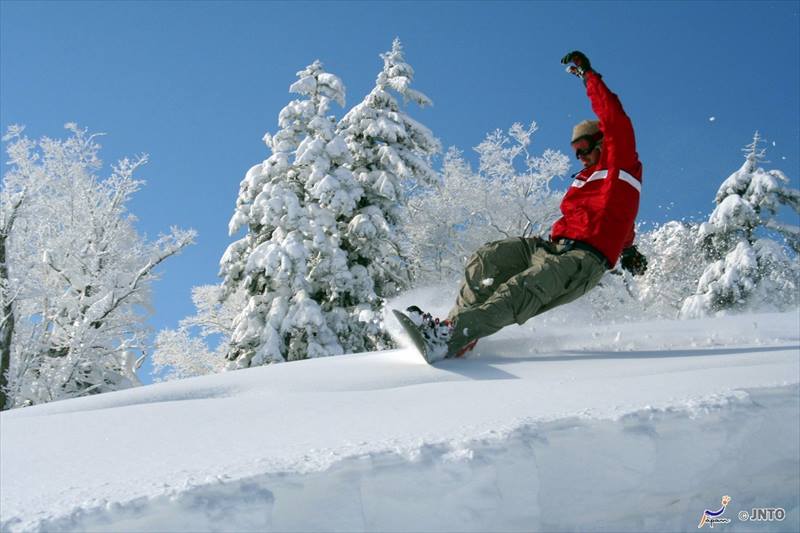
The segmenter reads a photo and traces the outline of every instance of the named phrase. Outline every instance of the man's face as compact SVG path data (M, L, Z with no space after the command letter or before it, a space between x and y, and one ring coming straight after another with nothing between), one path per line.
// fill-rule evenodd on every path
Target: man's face
M584 136L574 141L571 145L576 154L576 158L580 160L584 166L584 168L588 168L597 164L600 158L600 154L601 146L596 139L589 136Z
M590 168L597 164L600 158L600 147L598 146L589 153L580 155L579 158L585 168Z

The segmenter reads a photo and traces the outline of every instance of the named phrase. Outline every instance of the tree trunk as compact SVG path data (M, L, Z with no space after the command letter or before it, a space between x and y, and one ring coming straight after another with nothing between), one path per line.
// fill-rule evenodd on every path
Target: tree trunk
M2 298L2 309L0 309L0 410L7 408L8 398L6 393L8 382L8 373L10 368L11 350L15 320L13 309L13 300L8 292L10 288L6 249L8 234L4 229L0 235L0 281L3 293Z

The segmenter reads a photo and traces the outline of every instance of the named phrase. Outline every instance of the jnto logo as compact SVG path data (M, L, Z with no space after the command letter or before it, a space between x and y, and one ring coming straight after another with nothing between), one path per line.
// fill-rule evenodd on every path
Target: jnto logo
M721 507L715 511L707 509L703 512L698 528L702 528L707 522L712 529L715 524L726 524L731 522L731 520L726 518L720 518L725 511L727 506L731 500L730 496L726 495L722 497L721 503Z

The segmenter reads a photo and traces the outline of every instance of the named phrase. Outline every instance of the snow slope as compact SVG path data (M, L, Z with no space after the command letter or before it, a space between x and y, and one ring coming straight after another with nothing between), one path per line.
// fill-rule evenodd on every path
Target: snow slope
M318 359L231 372L11 411L0 414L0 530L35 530L156 531L333 530L455 531L518 530L695 530L704 509L717 509L723 495L731 495L726 530L798 530L800 521L800 318L794 312L684 321L661 321L598 325L536 321L536 326L512 327L480 343L474 357L427 366L409 349ZM755 507L782 507L787 515L781 522L741 522L736 513Z

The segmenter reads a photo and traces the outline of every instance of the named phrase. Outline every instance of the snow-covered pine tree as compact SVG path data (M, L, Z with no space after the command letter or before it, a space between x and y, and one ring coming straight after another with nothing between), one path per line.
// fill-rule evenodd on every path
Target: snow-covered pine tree
M302 96L287 105L279 114L280 130L274 136L266 135L265 142L273 153L268 159L250 169L241 184L236 210L229 227L231 235L246 225L248 234L229 246L221 261L221 273L226 291L244 290L247 296L246 305L236 318L227 357L236 368L358 351L384 348L388 341L380 326L380 299L376 296L370 274L348 240L348 231L363 191L346 166L350 161L350 154L342 137L337 134L335 118L327 115L332 100L344 106L345 88L339 78L323 70L321 62L317 61L297 74L299 79L289 90Z
M797 246L799 229L795 226L778 222L775 218L781 206L788 206L796 214L800 213L800 191L790 187L788 178L779 170L765 170L759 166L763 162L767 151L760 146L763 140L757 131L752 142L743 149L745 160L744 165L723 182L715 196L716 207L707 222L701 225L699 233L706 256L710 261L699 280L696 293L685 300L681 310L682 316L690 317L730 310L742 309L749 305L769 305L778 309L797 304L800 285L800 267L798 263ZM772 238L775 233L783 236L788 244L794 248L793 258L789 256L785 247Z
M194 240L194 232L175 229L154 243L147 243L134 229L135 218L127 212L127 202L144 183L133 176L147 158L123 159L114 166L110 176L101 180L96 174L101 167L97 138L74 124L65 125L72 135L65 140L45 138L35 142L25 137L21 127L11 127L6 137L10 169L4 176L0 197L3 258L2 278L3 330L3 372L7 379L8 407L37 403L121 389L139 383L135 373L137 356L147 347L148 326L144 323L150 303L150 288L156 277L153 269Z
M415 71L405 60L401 43L395 38L391 51L381 54L384 65L371 92L345 115L339 124L339 131L344 137L353 159L349 167L365 191L347 231L347 237L359 262L365 265L380 297L387 298L410 286L412 278L409 243L401 228L407 215L406 204L411 192L418 186L435 186L440 179L431 166L431 158L441 150L441 145L429 129L409 116L398 102L393 93L402 97L404 103L412 101L423 107L431 105L431 100L422 93L410 87Z

